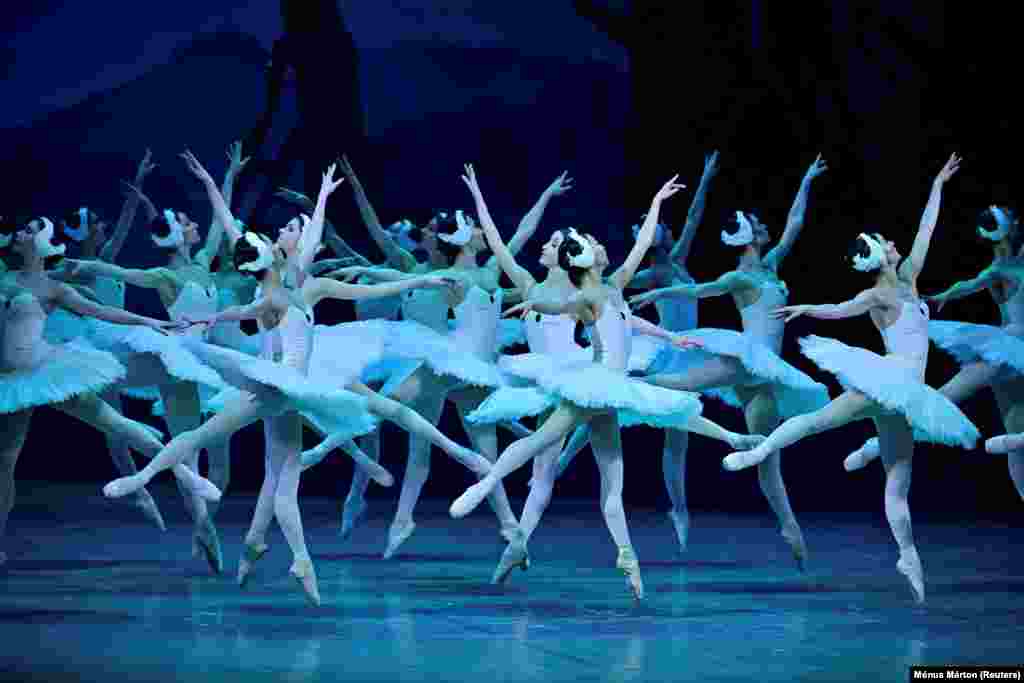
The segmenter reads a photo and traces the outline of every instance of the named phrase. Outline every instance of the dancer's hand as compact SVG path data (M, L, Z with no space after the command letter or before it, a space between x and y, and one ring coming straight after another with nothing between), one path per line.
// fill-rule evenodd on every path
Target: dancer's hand
M439 276L427 276L419 279L420 287L425 288L430 288L434 289L447 288L454 292L461 283L456 279L451 277Z
M229 168L228 173L233 177L237 177L251 159L251 157L242 157L242 141L235 141L229 147L226 154L229 162Z
M827 165L820 154L819 154L806 172L805 179L812 180L823 174L827 170Z
M954 152L936 177L935 182L940 183L944 183L947 181L958 171L961 160L961 158Z
M140 202L147 203L151 203L148 197L143 192L138 185L122 180L121 183L123 196L128 197L133 196L138 198Z
M353 179L355 178L355 173L351 164L346 155L342 155L340 159L337 163L342 173L346 178Z
M808 305L791 305L777 308L772 312L772 316L776 319L783 319L784 322L788 322L806 313L812 307Z
M156 164L151 163L152 154L151 150L147 148L143 157L138 166L134 184L137 185L141 185L147 176L156 168Z
M528 315L533 310L534 302L530 301L524 301L509 308L503 313L503 317L511 317L518 315L522 318L526 318Z
M653 200L654 203L659 203L670 197L686 187L685 185L676 183L677 179L679 178L679 174L676 174L659 189Z
M638 310L653 303L665 295L662 290L652 290L629 298L628 302L632 310Z
M554 180L544 192L548 197L560 196L569 192L572 188L574 180L567 175L569 171L565 171Z
M940 313L945 305L949 301L944 296L940 295L935 295L933 296L925 297L925 300L935 305L935 312Z
M464 174L460 177L469 190L474 198L475 200L482 195L475 175L475 171L472 164L464 164Z
M191 151L187 150L180 155L185 161L190 172L198 178L201 182L206 183L214 184L213 179Z
M683 335L677 335L672 338L671 342L673 346L683 349L697 349L704 348L704 344L700 341Z
M321 195L329 196L331 194L344 182L345 177L343 176L336 180L334 178L337 168L337 164L331 164L322 176Z
M187 323L183 321L168 321L152 320L146 323L146 326L162 334L167 335L172 332L176 332L181 331L188 327Z

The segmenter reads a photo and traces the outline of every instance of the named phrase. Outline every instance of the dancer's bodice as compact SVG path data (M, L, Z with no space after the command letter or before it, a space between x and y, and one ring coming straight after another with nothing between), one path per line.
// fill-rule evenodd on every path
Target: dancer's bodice
M776 308L786 305L788 298L788 289L785 283L776 279L766 279L759 283L760 296L757 301L745 307L740 310L743 328L745 334L768 347L772 351L779 355L781 350L785 326L783 320L774 317L773 312Z
M1015 291L1005 301L1000 304L1000 309L1003 319L1004 325L1013 327L1019 329L1024 329L1024 284L1017 284Z
M524 328L529 348L532 353L548 355L557 355L581 349L574 339L575 321L567 315L549 315L536 312L530 312L524 322Z
M697 314L698 302L696 298L678 295L673 295L660 298L654 302L659 316L659 324L662 328L675 332L683 332L697 327ZM694 279L684 270L684 278L677 277L673 280L672 285L694 284Z
M451 338L460 349L471 352L486 359L496 358L498 351L498 332L503 292L499 289L490 294L477 286L472 286L468 290L463 301L452 309L454 314L454 328L451 332Z
M43 333L48 313L36 296L26 290L8 298L0 295L0 371L7 371L30 368L38 365L47 354L51 348L43 339Z
M205 287L194 281L190 280L181 288L177 298L171 306L167 307L168 317L173 321L180 321L186 319L199 319L213 317L218 311L218 292L217 287L212 285ZM192 336L201 336L205 333L201 326L191 326L183 333Z
M309 360L313 350L313 334L315 322L311 308L304 310L296 306L290 306L274 329L263 329L261 358L281 363L303 374L308 372Z
M217 293L217 302L218 310L224 310L228 308L249 304L253 301L257 284L254 278L236 273L218 274Z
M449 306L445 292L439 289L414 289L406 292L401 299L401 311L404 319L417 322L443 334L448 333L448 316Z
M922 379L926 369L929 339L928 334L929 310L926 303L918 299L914 301L904 300L900 314L894 322L881 330L884 343L887 354L901 357L911 363Z
M600 356L594 360L607 367L625 372L627 372L631 350L631 313L628 307L619 297L610 297L606 302L600 315L593 324L596 333L599 337Z

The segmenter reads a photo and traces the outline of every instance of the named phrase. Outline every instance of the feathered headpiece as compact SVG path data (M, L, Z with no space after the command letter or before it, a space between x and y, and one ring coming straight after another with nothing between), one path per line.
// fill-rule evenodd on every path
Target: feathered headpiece
M176 248L184 244L184 231L183 227L178 220L176 212L170 209L164 209L163 215L169 227L169 234L165 237L158 237L151 234L151 238L156 245L163 248Z
M569 262L571 266L585 269L591 268L594 264L595 260L595 254L592 246L589 240L580 235L574 228L569 228L568 233L568 237L573 240L582 247L581 253L577 255L569 257Z
M869 248L869 253L866 257L859 254L855 254L852 259L854 268L859 271L864 272L869 272L880 268L884 257L884 251L881 243L865 233L860 233L858 238L865 242Z
M44 227L34 236L34 245L37 253L44 259L50 257L64 254L66 250L66 245L54 245L52 241L55 229L52 221L45 217L39 217Z
M274 256L270 245L258 235L253 232L246 232L243 237L247 243L254 247L258 253L257 259L238 266L238 270L244 270L256 272L271 268L274 264Z
M735 214L736 221L739 227L737 231L731 234L724 230L721 233L721 239L724 244L731 246L744 246L753 242L754 238L754 232L752 223L742 211L736 211Z
M979 225L977 228L978 233L982 238L996 242L1001 241L1007 237L1014 226L1016 221L1011 212L1007 209L992 205L987 209L987 213L991 215L995 221L996 225L996 230L989 230Z
M89 235L89 209L86 207L82 207L78 210L79 222L79 228L73 228L65 222L63 222L62 228L65 235L77 242L83 242Z
M463 210L457 210L455 213L457 228L456 232L451 234L445 233L438 233L437 238L453 245L461 247L469 243L473 235L473 223L471 219L465 216Z

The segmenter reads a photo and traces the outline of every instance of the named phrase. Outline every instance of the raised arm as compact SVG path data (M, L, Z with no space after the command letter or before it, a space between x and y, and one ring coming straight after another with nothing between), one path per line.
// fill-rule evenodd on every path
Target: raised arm
M190 171L198 178L205 188L212 205L215 218L227 234L232 245L243 236L238 226L227 202L211 176L189 150L180 155L185 161Z
M678 174L663 185L654 197L643 224L637 235L635 244L621 267L613 273L609 280L611 285L621 290L626 288L642 262L654 239L662 202L681 190L686 185L677 184Z
M876 288L863 291L851 300L838 304L808 305L794 305L781 307L774 312L775 317L781 317L787 322L801 315L806 315L814 318L831 320L855 317L868 312L873 309L887 306L886 299Z
M820 153L808 169L804 176L793 204L788 215L786 225L778 244L764 257L763 262L769 269L776 270L792 249L804 225L808 198L811 185L814 180L828 169Z
M496 226L493 221L478 184L473 166L467 163L462 179L471 193L475 202L476 211L487 242L493 253L498 265L508 276L520 291L527 293L537 283L533 276L518 264L512 251L503 241Z
M303 227L297 247L297 261L296 265L299 273L307 273L313 262L316 255L322 247L323 232L326 210L327 199L344 181L344 177L335 180L334 175L337 169L337 164L331 164L323 175L316 205L311 219L308 224Z
M923 268L937 221L941 204L943 185L957 172L961 159L954 153L935 178L910 254L901 266L899 274L913 285L916 281Z
M377 282L395 282L418 278L416 275L397 270L380 267L352 266L345 266L329 271L320 277L342 280L348 282L361 278L365 278Z
M371 262L349 245L340 237L331 221L324 217L324 231L323 240L338 258L350 258L359 260L361 265L371 266ZM309 198L303 194L281 186L275 194L275 196L291 204L306 213L311 214L316 207Z
M409 272L415 269L418 263L413 255L401 247L384 229L362 186L346 156L343 156L340 162L341 171L351 184L360 213L371 237L384 254L387 261L393 268Z
M140 201L140 195L146 176L157 166L151 163L151 150L147 149L144 156L139 165L134 180L134 187L139 188L140 192L135 192L130 190L125 193L125 200L113 233L100 250L99 259L111 263L115 262L127 238L135 219Z
M394 296L411 289L449 287L453 286L454 281L448 278L433 276L408 277L402 280L371 285L349 284L326 278L315 278L308 280L303 290L309 305L313 305L326 298L357 300Z
M508 243L508 250L513 256L518 254L535 232L547 206L552 198L563 195L572 189L572 178L568 177L566 171L554 180L544 191L536 203L520 222L514 235Z
M706 202L707 193L711 182L718 170L718 150L707 156L701 179L689 209L683 231L673 247L670 256L672 263L685 266L697 228L701 222Z
M230 207L233 199L233 191L238 177L251 158L242 158L242 143L238 140L228 147L227 155L229 163L221 188L221 193L227 206ZM200 265L209 269L216 255L220 252L224 231L223 225L215 213L210 226L203 248L194 256L194 260Z
M639 308L648 305L663 297L670 296L682 296L694 298L708 298L737 293L741 290L756 286L749 276L738 271L730 271L711 282L699 284L686 284L652 290L630 298L629 302L632 307Z

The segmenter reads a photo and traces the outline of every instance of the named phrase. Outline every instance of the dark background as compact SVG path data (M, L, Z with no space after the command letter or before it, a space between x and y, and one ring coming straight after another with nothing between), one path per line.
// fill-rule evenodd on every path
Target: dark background
M462 162L474 162L494 216L508 233L554 176L567 169L578 181L571 194L552 202L537 237L520 259L531 265L550 230L573 224L607 239L615 264L625 255L630 229L662 182L677 171L689 188L665 205L667 221L683 221L707 151L721 149L720 168L688 266L697 280L707 280L734 266L736 255L717 238L726 216L737 208L756 210L778 238L802 174L819 151L831 169L814 187L804 232L781 272L795 303L837 302L851 297L867 282L843 263L848 242L863 229L882 231L907 253L934 175L954 150L964 157L962 170L947 186L938 228L920 287L926 295L977 273L991 258L991 249L972 238L976 213L991 203L1014 203L1021 143L1011 128L1013 85L1001 76L1015 54L1009 16L918 1L805 3L799 8L761 1L704 3L541 0L430 3L425 0L336 3L308 0L284 37L307 76L288 79L277 116L247 175L241 217L272 227L287 219L287 209L257 201L271 163L298 120L306 121L292 151L312 161L310 176L317 179L319 160L348 152L384 223L471 204L459 177ZM258 127L266 100L265 66L284 27L278 3L249 0L182 0L173 4L39 1L3 9L9 33L0 49L0 144L6 164L3 215L60 214L85 203L112 219L120 207L118 179L131 177L145 147L152 147L158 167L145 186L158 206L179 206L205 224L211 214L203 192L175 155L190 147L218 179L224 171L224 147ZM912 505L933 515L1019 517L1020 504L1002 457L919 444ZM874 510L881 516L881 466L846 475L841 459L873 432L868 422L813 438L785 451L784 472L796 510ZM21 479L103 482L115 475L98 432L47 409L38 410L16 475ZM726 447L694 436L689 455L688 494L692 508L767 512L753 471L730 475L719 468ZM627 504L663 506L659 432L633 428L625 433ZM789 326L784 356L837 392L838 385L798 354L796 339L813 332L880 351L882 342L867 318L835 322L798 320ZM251 428L235 437L232 490L255 491L262 476L262 432ZM378 260L344 186L329 209L347 240ZM304 494L332 494L348 483L350 464L339 456L311 471L303 480ZM469 482L466 473L438 453L425 494L451 498ZM597 471L586 454L559 484L558 495L596 497ZM987 294L948 305L941 317L987 323L999 320ZM987 390L963 407L986 437L1003 431ZM740 319L729 299L701 303L702 325L737 328ZM128 265L158 265L141 229L132 236L119 262ZM386 427L384 463L398 476L404 469L405 435ZM927 378L936 387L956 372L951 360L935 351ZM129 288L129 308L159 316L156 295ZM733 429L742 428L741 415L709 400L705 414ZM349 303L321 305L320 323L351 319ZM526 468L509 479L512 494L522 495ZM464 440L454 416L446 413L442 428ZM314 191L297 167L288 182ZM129 415L142 417L148 404L129 402Z

